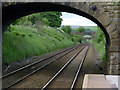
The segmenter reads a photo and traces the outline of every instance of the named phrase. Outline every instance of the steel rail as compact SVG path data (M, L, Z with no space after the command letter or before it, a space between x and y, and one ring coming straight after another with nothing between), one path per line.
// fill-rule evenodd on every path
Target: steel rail
M55 61L60 58L66 55L72 51L73 50L79 47L74 47L76 48L73 48L68 52L61 56L55 59L55 60L48 63L37 69L26 75L13 83L6 88L4 89L7 89L13 86L23 80L27 77L33 74L46 66L47 66Z
M79 45L72 47L62 51L54 55L50 56L46 58L41 59L31 64L29 64L20 68L9 73L4 75L1 77L0 78L4 78L12 74L22 70L29 67L39 63L43 61L58 55L62 53L75 47L77 48Z
M84 55L78 69L74 79L72 85L71 84L71 89L69 90L73 90L75 84L79 74L83 64L87 54L89 47L89 45L87 49L87 50Z
M73 59L84 49L87 45L80 50L73 56L72 57L69 61L65 64L64 65L52 78L40 89L43 90L56 78L66 67L67 66L68 66Z

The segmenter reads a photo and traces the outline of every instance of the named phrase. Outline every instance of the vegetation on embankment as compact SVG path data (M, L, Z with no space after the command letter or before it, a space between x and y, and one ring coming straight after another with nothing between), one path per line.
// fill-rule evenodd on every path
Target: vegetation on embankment
M105 45L106 47L105 43L106 45L106 40L105 35L102 30L98 27L98 29L93 40L92 41L92 42L94 45L96 49L100 56L100 58L98 59L102 60L103 64L105 64L105 59L106 61L105 54Z
M90 39L86 39L86 41L82 40L83 43L88 42L92 42L94 44L95 48L99 54L100 55L99 59L102 60L103 64L105 64L105 59L106 61L105 54L105 45L106 47L105 43L106 45L106 40L105 35L101 29L97 26L81 26L79 27L75 26L77 27L73 26L75 29L71 32L80 32L81 35L81 33L92 32L90 33L95 32L95 35L94 39L88 40ZM84 35L86 36L82 36L85 37L92 37L89 35ZM78 34L80 33L75 33Z
M65 48L69 46L75 45L76 43L80 42L79 40L80 36L72 36L64 32L63 30L54 28L46 25L44 24L40 25L35 24L37 25L31 25L27 26L23 25L10 25L4 33L3 36L2 54L2 58L3 64L12 62L19 61L27 57L35 56L39 56L45 53L46 53L60 49Z

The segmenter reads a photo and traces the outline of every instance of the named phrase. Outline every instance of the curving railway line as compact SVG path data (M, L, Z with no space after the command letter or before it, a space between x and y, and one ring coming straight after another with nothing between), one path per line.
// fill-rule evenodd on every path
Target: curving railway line
M45 58L39 60L31 64L25 66L13 71L6 74L1 77L2 79L2 83L3 89L16 88L41 88L41 90L48 88L68 88L73 89L80 72L81 68L83 64L87 53L89 48L89 44L84 44L82 45L77 45L73 47L62 50L62 51ZM62 85L63 84L65 85Z

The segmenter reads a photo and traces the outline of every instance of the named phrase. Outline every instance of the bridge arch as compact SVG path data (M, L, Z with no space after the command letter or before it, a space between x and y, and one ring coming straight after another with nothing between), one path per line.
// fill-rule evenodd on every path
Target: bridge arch
M119 66L116 62L112 62L114 61L112 60L117 61L118 56L116 56L118 52L119 45L113 44L115 43L119 43L115 41L119 39L115 37L114 36L115 33L116 35L118 27L116 22L113 17L112 18L110 12L107 12L103 9L102 4L104 7L104 3L99 3L81 2L60 2L62 3L54 2L45 2L47 3L41 2L27 2L25 3L16 3L12 5L7 5L7 3L4 3L3 6L2 20L3 22L2 24L3 28L3 32L4 32L6 27L15 20L19 18L33 13L49 11L59 11L73 13L79 15L80 15L89 19L94 22L101 28L104 33L106 37L106 58L107 62L106 64L107 74L119 74L118 67ZM116 57L116 59L114 58L112 57Z

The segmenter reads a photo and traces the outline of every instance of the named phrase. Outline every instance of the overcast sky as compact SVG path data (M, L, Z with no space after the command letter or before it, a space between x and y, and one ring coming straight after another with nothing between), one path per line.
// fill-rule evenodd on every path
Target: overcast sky
M73 25L86 26L97 26L95 23L88 19L84 17L74 14L70 13L62 12L62 16L63 22L62 20L62 25Z

